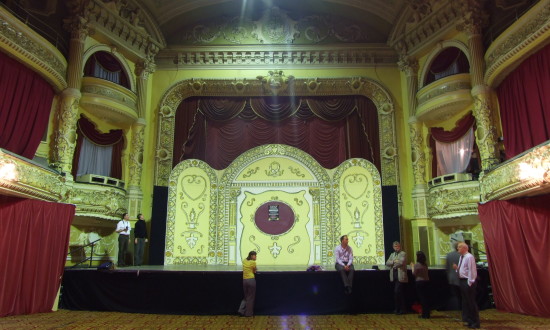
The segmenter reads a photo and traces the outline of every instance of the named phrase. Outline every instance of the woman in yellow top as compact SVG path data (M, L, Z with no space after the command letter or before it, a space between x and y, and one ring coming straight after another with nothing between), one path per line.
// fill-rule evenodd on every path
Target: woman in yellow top
M243 260L243 283L244 297L240 305L238 312L241 316L251 317L253 315L256 287L255 274L257 269L256 266L256 261L257 253L254 251L250 251L247 258Z

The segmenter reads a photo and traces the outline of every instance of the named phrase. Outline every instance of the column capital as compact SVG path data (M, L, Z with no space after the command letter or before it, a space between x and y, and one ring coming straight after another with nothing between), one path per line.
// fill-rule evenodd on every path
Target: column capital
M404 72L407 76L416 76L418 73L419 66L418 61L416 58L408 56L400 56L399 60L397 63L400 70L400 71Z
M455 2L455 3L463 14L463 15L456 27L460 31L464 32L470 37L477 35L481 35L483 27L487 26L489 15L483 10L483 1L477 0L459 0Z

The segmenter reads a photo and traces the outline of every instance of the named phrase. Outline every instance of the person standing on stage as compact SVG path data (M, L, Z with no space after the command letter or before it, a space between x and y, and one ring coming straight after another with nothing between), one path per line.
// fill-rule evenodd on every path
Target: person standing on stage
M116 231L119 235L118 240L118 258L117 265L120 267L126 267L125 261L125 257L127 250L130 238L131 227L130 225L128 213L124 213L121 220L117 223Z
M422 314L418 317L423 318L430 318L429 288L429 279L428 268L426 262L426 257L423 251L417 251L416 256L417 261L415 265L412 261L410 265L412 270L412 273L415 278L416 289L422 308Z
M255 297L256 290L256 286L255 275L257 270L256 263L257 253L254 251L250 251L247 258L243 260L243 283L244 297L240 305L238 312L241 316L249 317L253 316Z
M149 242L148 241L147 236L147 227L143 216L140 212L137 217L138 219L134 226L134 266L140 266L142 265L144 250L145 243Z
M462 311L464 323L470 328L480 328L479 312L476 300L476 286L477 270L474 256L468 252L469 249L467 244L461 241L458 245L458 251L461 256L458 265L454 264L453 268L457 271L460 282L460 286L462 297Z
M406 311L404 291L405 283L408 283L407 268L406 253L401 250L400 242L396 241L393 244L394 253L391 254L386 263L386 266L390 268L389 277L390 277L390 281L395 283L394 288L394 302L395 308L394 313L398 315L404 314Z
M353 253L352 248L348 245L349 241L347 234L340 237L341 244L336 247L334 252L335 258L335 266L336 270L340 273L345 289L345 294L351 294L352 290L354 272L353 259Z
M456 241L452 243L452 251L446 255L446 265L447 277L450 288L451 297L450 301L452 302L451 306L458 306L458 308L461 308L461 298L460 283L458 275L456 271L452 265L459 264L460 254L457 250L458 241L457 243ZM462 317L465 322L464 316Z

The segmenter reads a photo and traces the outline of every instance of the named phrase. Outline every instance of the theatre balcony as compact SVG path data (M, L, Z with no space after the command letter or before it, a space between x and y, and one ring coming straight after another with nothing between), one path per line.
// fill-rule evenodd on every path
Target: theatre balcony
M550 193L550 140L522 153L496 167L480 178L481 196L483 201L498 200L504 200L521 197L541 195Z
M416 111L416 115L418 119L424 122L434 122L443 121L453 116L470 104L472 100L470 92L471 88L470 78L470 74L465 73L461 73L445 77L437 80L429 84L418 91L416 96L418 104Z
M137 95L130 90L110 81L99 78L91 77L83 77L81 90L82 94L80 105L91 113L106 121L119 125L126 126L130 125L137 120L138 116L136 111L137 103Z
M468 215L478 215L477 207L480 200L480 188L478 180L472 180L472 175L469 173L454 173L434 178L429 182L428 209L428 215L433 219L442 219L467 216Z
M0 194L24 198L37 199L47 201L58 201L62 199L65 194L66 189L65 184L65 178L56 171L3 149L0 149Z
M120 220L120 215L126 208L127 201L126 198L126 191L119 187L124 185L123 182L107 177L105 183L93 182L74 182L74 187L69 193L69 202L77 205L76 216L85 216L111 220ZM91 180L97 179L98 176L94 176ZM109 183L109 179L116 182Z

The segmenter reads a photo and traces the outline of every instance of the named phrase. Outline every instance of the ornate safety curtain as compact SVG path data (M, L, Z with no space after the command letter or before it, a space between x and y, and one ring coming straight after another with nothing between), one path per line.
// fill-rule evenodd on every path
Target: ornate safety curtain
M525 61L501 83L497 90L502 124L506 159L509 159L521 153L550 139L550 44Z
M372 101L364 97L337 97L311 98L274 97L256 98L195 98L183 100L176 112L173 161L174 166L185 159L201 159L217 170L226 168L233 160L244 152L254 147L266 144L286 144L297 148L311 155L325 168L334 168L346 159L360 157L373 162L380 171L380 154L377 110Z
M504 201L492 201L478 206L479 215L482 226L490 272L493 294L497 309L509 312L547 317L550 317L550 283L549 279L550 269L549 257L550 253L550 216L549 195L527 198L521 198Z
M75 213L75 205L55 203L4 196L0 196L0 317L11 315L27 314L51 311L60 286L68 249L71 222Z
M0 52L0 147L32 160L47 128L54 92L50 85L40 76L17 61Z
M82 144L82 139L85 137L92 142L98 145L104 146L113 145L110 177L118 179L122 179L122 152L124 145L123 130L111 130L107 133L101 133L97 131L93 123L83 116L81 116L77 124L77 132L78 136L73 159L72 172L73 177L76 177L78 167L80 152Z

